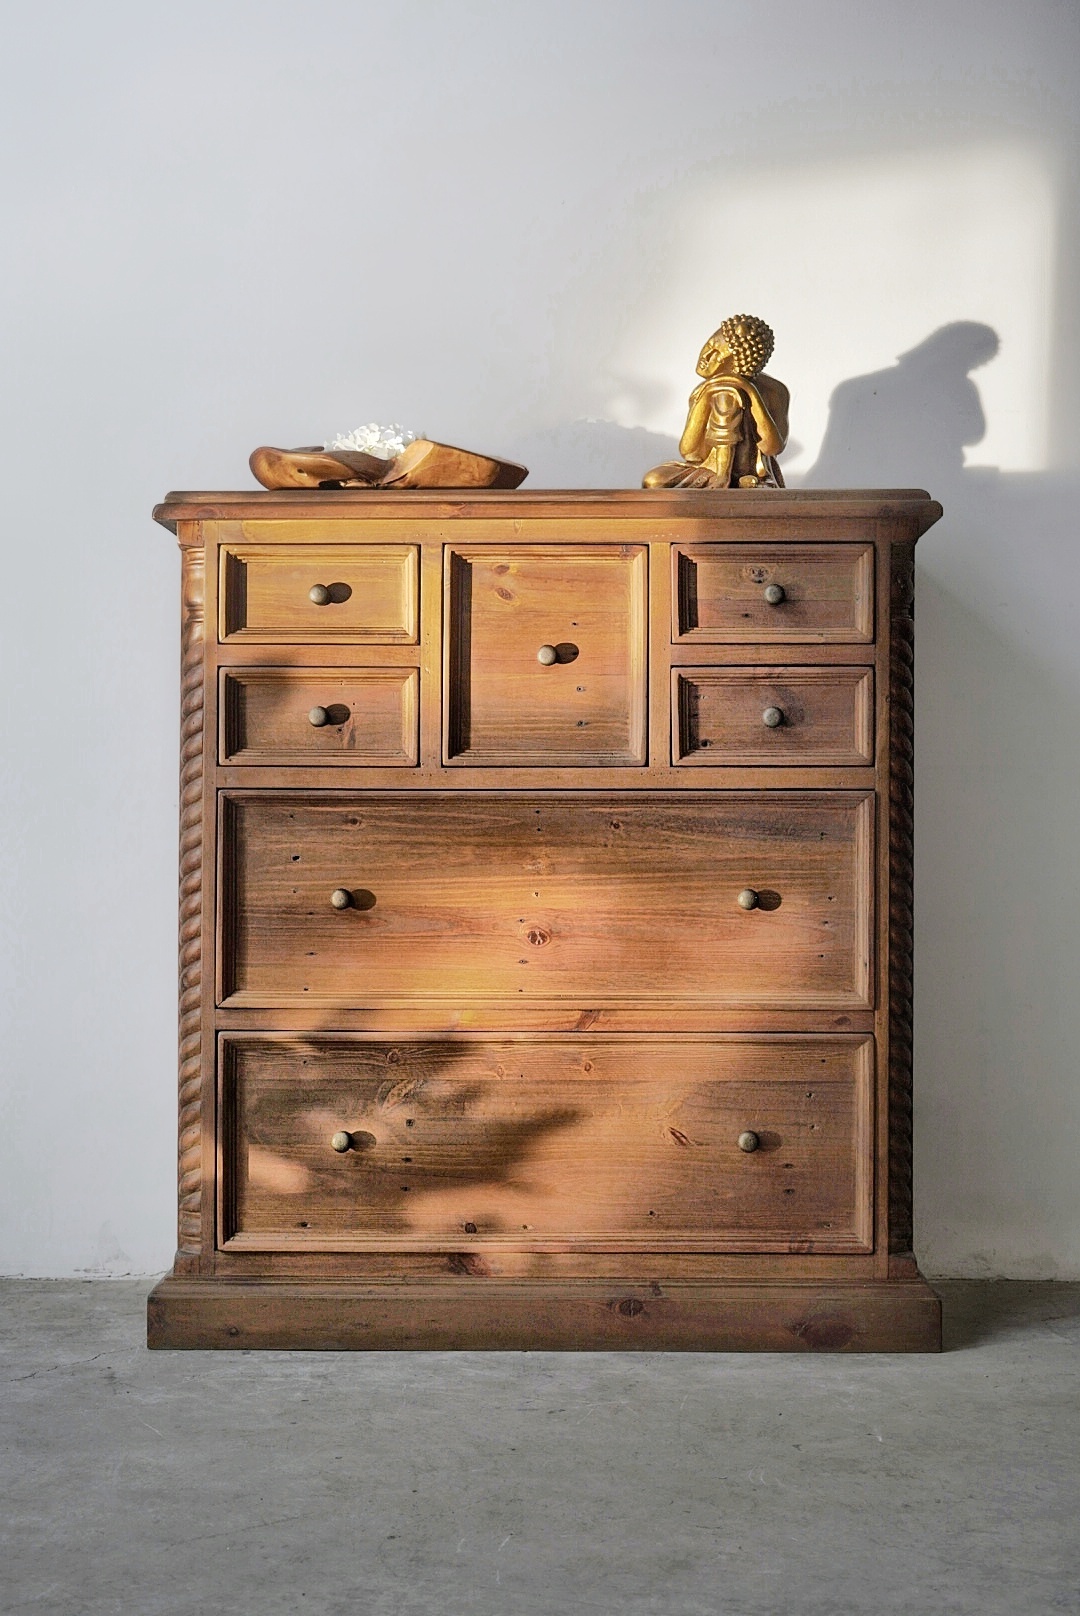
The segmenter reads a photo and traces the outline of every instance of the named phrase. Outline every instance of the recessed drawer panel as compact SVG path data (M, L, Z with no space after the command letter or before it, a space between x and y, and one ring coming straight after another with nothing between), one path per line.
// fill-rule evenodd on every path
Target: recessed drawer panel
M341 1251L378 1248L495 1252L499 1249L862 1251L871 1244L872 1040L857 1037L691 1038L637 1037L361 1039L355 1037L230 1035L223 1040L220 1078L225 1177L221 1221L226 1248Z
M417 668L388 667L351 669L226 669L221 671L221 759L223 763L273 765L324 763L333 765L406 766L418 763L418 700L419 672Z
M451 764L511 767L642 765L646 760L646 663L647 553L644 546L568 546L560 547L481 548L447 551L445 759Z
M230 545L221 549L221 578L220 637L262 642L408 644L417 643L418 601L418 549L414 545Z
M656 1003L846 1009L871 1007L871 868L873 795L859 792L731 793L695 796L537 798L472 794L385 797L231 794L225 799L221 993L230 1005L259 1007L534 1001L589 1006Z
M856 666L779 668L751 667L681 668L673 672L673 762L691 765L869 765L873 763L873 670Z
M703 544L673 547L673 639L717 643L740 642L870 642L873 637L873 546L852 544L760 545Z

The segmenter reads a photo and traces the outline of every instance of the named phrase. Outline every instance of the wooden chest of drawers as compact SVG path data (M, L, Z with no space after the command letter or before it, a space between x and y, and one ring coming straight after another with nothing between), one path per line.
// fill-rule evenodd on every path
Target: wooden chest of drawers
M174 494L154 514L180 537L183 566L179 1252L148 1303L151 1346L608 1348L928 1350L940 1345L939 1305L911 1256L911 987L912 606L914 543L941 510L919 491Z

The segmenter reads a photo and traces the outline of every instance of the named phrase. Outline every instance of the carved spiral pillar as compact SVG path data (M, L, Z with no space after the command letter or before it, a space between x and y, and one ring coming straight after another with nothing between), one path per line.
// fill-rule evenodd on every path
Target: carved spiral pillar
M200 1256L202 1240L202 1141L201 1110L202 1042L201 1033L203 848L202 831L205 602L205 551L201 548L182 549L182 603L179 921L179 1006L178 1261L190 1261Z
M912 1250L912 1079L913 930L914 642L914 545L893 546L891 597L892 623L890 668L891 700L889 980L890 1003L889 1064L889 1208L890 1252L906 1252Z

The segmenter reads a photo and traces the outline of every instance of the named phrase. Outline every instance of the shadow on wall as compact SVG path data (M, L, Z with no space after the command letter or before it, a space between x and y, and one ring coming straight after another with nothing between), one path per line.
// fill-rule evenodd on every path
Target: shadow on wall
M916 932L916 1246L928 1273L1052 1276L1058 1269L1050 1253L1076 1238L1072 1159L1080 1116L1075 1079L1075 1050L1080 1044L1080 1009L1071 979L1080 944L1080 867L1075 857L1075 804L1080 798L1080 764L1075 747L1061 742L1080 728L1080 676L1073 612L1079 555L1072 524L1078 491L1075 475L964 466L964 450L982 440L987 427L973 371L996 356L998 335L987 325L960 321L937 330L887 369L841 382L830 400L830 418L817 463L797 482L806 487L923 486L944 505L944 519L921 540L917 553Z
M831 488L850 486L927 487L937 498L964 473L964 449L981 441L987 428L979 394L970 372L996 357L1000 343L996 331L979 322L955 322L938 329L887 369L842 381L831 396L829 421L816 464L798 480L801 486Z
M873 486L925 486L940 499L965 474L964 451L984 438L986 425L978 390L970 372L996 357L1000 340L990 325L965 321L941 327L887 369L841 382L831 397L829 422L818 458L811 470L791 477L792 486L818 487ZM638 488L647 469L678 457L678 439L640 427L625 427L611 421L584 419L525 435L504 447L506 455L528 466L530 488Z
M677 455L677 439L639 427L628 428L607 420L581 420L531 434L512 443L506 451L510 457L529 467L528 488L638 488L647 469Z

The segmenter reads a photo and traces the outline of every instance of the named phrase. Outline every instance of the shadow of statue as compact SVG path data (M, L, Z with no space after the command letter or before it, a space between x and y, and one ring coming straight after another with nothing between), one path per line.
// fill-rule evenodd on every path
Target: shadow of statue
M965 472L964 451L985 437L986 423L978 388L969 373L994 358L1000 345L997 334L988 324L961 320L941 327L900 357L892 367L842 381L831 395L829 421L816 463L797 482L806 487L927 487L938 497L955 486Z
M1057 1273L1055 1233L1067 1218L1074 1179L1069 1126L1046 1127L1045 1117L1073 1118L1079 1007L1063 960L1074 959L1080 935L1080 871L1075 858L1075 802L1080 785L1075 748L1061 744L1080 720L1074 614L1076 470L965 466L964 451L986 438L986 421L974 372L998 354L998 335L986 324L962 320L940 328L885 369L842 381L831 396L829 422L816 463L797 483L809 487L924 487L944 505L944 519L919 541L916 572L915 1245L927 1273ZM953 1339L965 1343L1001 1329L978 1311L954 1327Z

